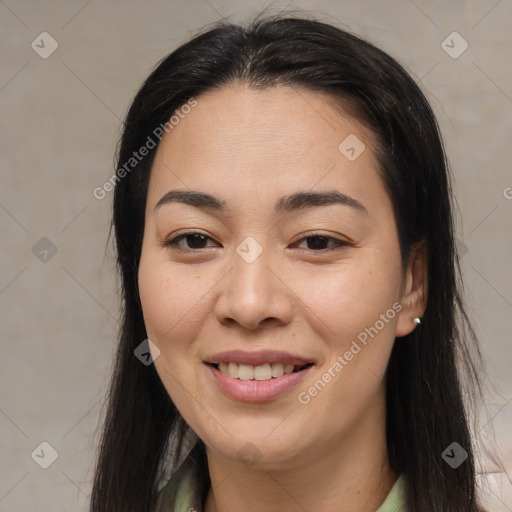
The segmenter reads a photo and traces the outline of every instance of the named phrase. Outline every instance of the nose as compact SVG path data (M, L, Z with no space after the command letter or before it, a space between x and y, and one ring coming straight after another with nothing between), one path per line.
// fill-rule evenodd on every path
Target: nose
M231 267L224 279L219 283L220 289L218 299L215 304L213 314L220 323L227 326L236 323L248 330L257 330L261 324L273 322L279 324L286 324L290 322L293 314L293 299L294 295L289 283L284 274L281 267L272 256L271 249L264 249L255 259L245 257L242 251L234 255Z

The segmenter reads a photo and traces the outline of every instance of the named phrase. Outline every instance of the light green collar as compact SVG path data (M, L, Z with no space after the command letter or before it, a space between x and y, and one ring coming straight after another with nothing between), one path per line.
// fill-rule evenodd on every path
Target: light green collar
M400 475L393 486L382 505L378 508L376 512L405 512L405 480L403 475Z

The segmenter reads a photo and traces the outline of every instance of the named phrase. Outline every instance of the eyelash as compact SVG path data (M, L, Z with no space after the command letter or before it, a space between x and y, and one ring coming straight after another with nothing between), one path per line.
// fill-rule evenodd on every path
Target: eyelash
M352 246L351 243L330 236L322 235L309 235L298 240L296 243L299 243L305 240L311 239L322 238L328 240L333 240L337 244L333 247L319 250L309 249L305 249L315 253L326 253L335 250L339 250L348 246ZM212 238L200 232L194 231L190 231L181 234L175 237L163 241L161 245L172 249L176 247L177 249L186 252L197 252L203 249L190 249L182 248L177 245L178 241L192 235L200 235L207 239L212 240Z

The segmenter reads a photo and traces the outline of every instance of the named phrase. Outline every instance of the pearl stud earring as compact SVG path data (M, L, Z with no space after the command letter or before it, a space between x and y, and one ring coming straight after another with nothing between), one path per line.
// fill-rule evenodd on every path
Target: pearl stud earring
M421 324L421 319L417 317L416 317L412 320L417 324Z

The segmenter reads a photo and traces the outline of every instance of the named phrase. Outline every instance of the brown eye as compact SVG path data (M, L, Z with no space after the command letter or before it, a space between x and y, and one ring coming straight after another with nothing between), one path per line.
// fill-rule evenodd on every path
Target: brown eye
M306 237L302 238L299 242L306 241L308 246L307 249L317 252L323 251L327 251L332 250L350 245L349 243L335 238L333 237L317 235L313 235ZM329 241L334 241L334 246L328 247Z
M208 240L214 240L210 237L198 232L187 232L165 241L163 245L167 247L176 247L183 250L194 251L208 248L207 245ZM298 243L302 243L305 241L307 245L306 249L315 252L325 252L342 248L351 244L333 237L320 235L312 235L307 237L302 238ZM185 240L186 246L179 243L183 240Z
M195 232L191 232L187 233L184 233L170 239L165 242L165 246L177 246L185 250L204 249L207 242L207 240L212 240L211 238L201 233ZM187 247L184 247L178 243L182 240L186 240Z

